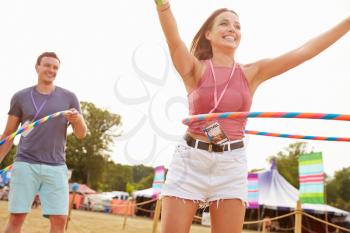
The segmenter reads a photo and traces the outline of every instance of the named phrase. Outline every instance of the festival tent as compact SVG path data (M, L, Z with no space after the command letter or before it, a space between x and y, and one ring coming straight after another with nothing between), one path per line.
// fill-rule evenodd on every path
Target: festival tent
M147 189L135 191L132 193L133 199L136 199L138 197L153 198L152 197L154 193L154 192L153 188L149 188Z
M295 209L297 202L299 198L299 190L286 181L284 177L281 175L279 173L274 162L272 163L271 169L266 171L258 172L258 199L259 205L263 207L263 208L279 210L291 210ZM349 212L324 204L302 204L303 210L309 213L321 214L328 213L332 214L336 216L345 216L349 215Z
M77 191L77 193L86 194L95 194L96 192L96 191L92 189L85 184L79 184L78 183L79 187ZM73 183L70 183L69 186L69 191L72 192Z
M154 168L154 177L152 185L152 187L147 189L136 191L135 191L132 193L133 199L137 199L139 197L153 199L158 197L160 193L165 180L165 167L163 166L159 166Z
M350 213L345 219L346 222L349 223L349 227L350 225Z
M156 197L154 194L154 190L153 188L149 188L147 189L135 191L132 194L133 199L136 201L136 204L151 200ZM156 203L155 201L139 206L142 208L137 208L135 211L135 215L140 216L148 217L152 217L153 216L153 212L155 209Z
M104 192L105 194L110 196L112 198L110 199L120 200L127 201L129 197L129 193L122 191L112 191L110 192Z
M97 193L95 194L90 194L86 195L83 201L83 205L86 209L94 211L101 211L109 212L110 207L110 203L112 199L112 198L109 194L103 193Z
M86 209L96 211L112 212L113 214L113 206L122 205L120 204L127 205L129 195L127 192L117 191L113 191L111 192L105 192L85 195L85 197L83 201L83 205L84 209ZM118 212L116 209L114 212Z
M70 183L69 186L69 193L70 191L69 199L69 203L71 203L73 198L73 186L76 185L80 185L77 187L79 187L77 191L76 190L76 195L75 195L73 208L78 209L80 209L84 204L84 200L86 195L92 194L96 194L96 191L88 187L87 185L83 184L76 184Z

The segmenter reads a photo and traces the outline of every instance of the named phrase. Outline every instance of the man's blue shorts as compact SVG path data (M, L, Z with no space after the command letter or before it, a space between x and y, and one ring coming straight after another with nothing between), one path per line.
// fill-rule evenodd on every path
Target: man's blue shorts
M25 162L14 162L10 183L9 202L9 213L29 213L36 194L39 193L41 205L43 211L43 215L67 215L68 213L69 191L67 165L53 166L42 164L32 164Z

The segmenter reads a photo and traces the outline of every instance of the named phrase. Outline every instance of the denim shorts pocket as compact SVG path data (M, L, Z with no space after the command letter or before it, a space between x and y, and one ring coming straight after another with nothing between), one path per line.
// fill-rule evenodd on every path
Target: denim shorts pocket
M234 149L236 150L229 151L222 153L218 156L219 160L224 161L230 162L245 163L246 161L246 153L245 148L240 148L238 149Z
M179 157L181 158L188 157L188 156L190 149L188 146L183 145L179 144L180 145L176 145L175 150L173 157L174 158L179 158Z
M246 155L236 155L238 156L234 156L234 160L236 163L243 164L241 165L247 164L247 160Z

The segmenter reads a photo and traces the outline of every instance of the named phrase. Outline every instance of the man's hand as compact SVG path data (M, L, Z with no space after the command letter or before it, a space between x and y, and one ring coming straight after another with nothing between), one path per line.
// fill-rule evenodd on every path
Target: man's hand
M72 124L73 124L77 123L80 119L80 113L75 109L73 108L67 111L63 114L64 116L67 120L69 122Z
M76 109L73 108L67 111L63 114L67 121L71 123L73 130L75 136L79 139L81 139L85 137L87 132L87 127L83 117Z

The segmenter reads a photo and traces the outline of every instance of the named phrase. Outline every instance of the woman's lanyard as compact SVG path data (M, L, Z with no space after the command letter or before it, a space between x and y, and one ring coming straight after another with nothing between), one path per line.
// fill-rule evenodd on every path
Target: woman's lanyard
M33 104L36 111L36 113L32 121L33 122L38 116L41 111L42 111L43 107L44 107L51 96L53 92L52 90L49 95L48 95L40 106L39 109L36 103L33 95L33 91L35 87L34 86L31 90L31 99Z
M229 79L226 84L226 85L221 93L218 100L217 95L217 91L216 78L214 70L212 61L210 59L210 66L214 81L214 106L209 113L212 113L218 106L221 100L227 89L231 79L234 73L236 67L236 63L234 63Z

